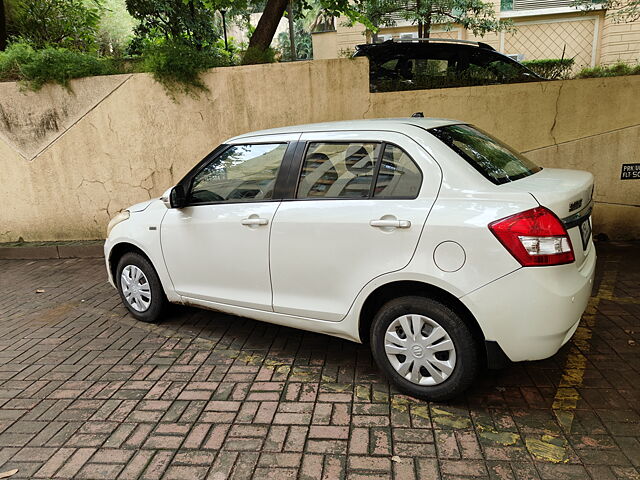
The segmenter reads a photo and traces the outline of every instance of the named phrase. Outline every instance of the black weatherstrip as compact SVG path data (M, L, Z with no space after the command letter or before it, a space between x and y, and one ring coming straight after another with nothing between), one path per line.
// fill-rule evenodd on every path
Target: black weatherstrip
M279 169L273 193L273 199L280 199L286 197L287 189L287 183L292 164L294 160L294 156L297 145L298 142L289 142Z
M376 161L372 175L372 182L369 193L367 198L373 198L374 196L379 173L383 159L384 153L387 146L387 142L383 142L380 144L378 144L377 149L379 149L377 152Z
M306 146L306 142L302 141L291 142L283 160L282 176L278 175L278 192L279 196L274 198L289 199L294 199L296 194L297 185L301 167L302 159Z

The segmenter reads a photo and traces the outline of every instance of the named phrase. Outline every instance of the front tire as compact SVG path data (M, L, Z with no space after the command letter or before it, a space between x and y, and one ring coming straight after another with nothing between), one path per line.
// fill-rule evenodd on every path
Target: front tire
M151 263L143 256L134 252L129 252L122 256L118 264L116 272L116 280L120 296L124 305L135 318L143 322L154 323L158 321L167 305L167 301L160 280Z
M400 390L412 396L427 400L438 401L450 400L463 392L471 385L478 373L481 362L478 347L469 328L458 313L438 301L418 296L407 296L392 300L383 305L374 318L370 333L371 350L377 365Z

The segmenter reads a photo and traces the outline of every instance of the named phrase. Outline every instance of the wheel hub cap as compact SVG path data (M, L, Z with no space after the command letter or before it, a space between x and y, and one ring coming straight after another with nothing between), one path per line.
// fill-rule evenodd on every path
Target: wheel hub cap
M414 314L408 314L400 317L391 322L385 334L385 352L390 363L399 375L411 382L420 385L434 385L444 382L453 372L456 362L456 353L454 344L445 329L432 319L422 315Z
M126 265L122 271L121 278L121 287L123 295L130 307L139 312L143 312L147 310L151 303L151 289L147 278L142 270L138 267L134 265Z
M418 344L414 344L411 348L411 350L415 358L420 358L422 357L424 352L423 348L419 345Z

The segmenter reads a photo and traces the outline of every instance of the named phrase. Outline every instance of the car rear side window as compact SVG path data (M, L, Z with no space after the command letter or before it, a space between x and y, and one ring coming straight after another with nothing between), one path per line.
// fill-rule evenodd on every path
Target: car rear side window
M428 131L431 133L461 156L484 176L495 184L502 184L532 175L542 169L518 152L479 129L469 125L459 124L433 128Z
M392 144L386 144L376 181L374 192L374 198L396 198L401 199L412 198L416 198L419 192L422 182L422 175L419 168L404 150Z
M368 198L370 191L380 144L376 143L335 143L313 142L308 145L302 168L297 194L297 198Z

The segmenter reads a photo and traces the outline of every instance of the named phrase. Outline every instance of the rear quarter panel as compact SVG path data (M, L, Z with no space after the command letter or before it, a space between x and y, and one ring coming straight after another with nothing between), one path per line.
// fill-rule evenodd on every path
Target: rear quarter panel
M462 296L521 267L519 263L512 257L489 230L488 223L537 206L537 201L527 192L505 191L485 178L447 146L428 132L424 132L416 139L439 165L442 171L442 183L439 194L425 225L414 257L405 270L412 273L422 272L446 285L449 292L458 297ZM434 261L434 253L439 244L446 241L457 242L464 251L464 263L459 270L451 272L443 271Z

